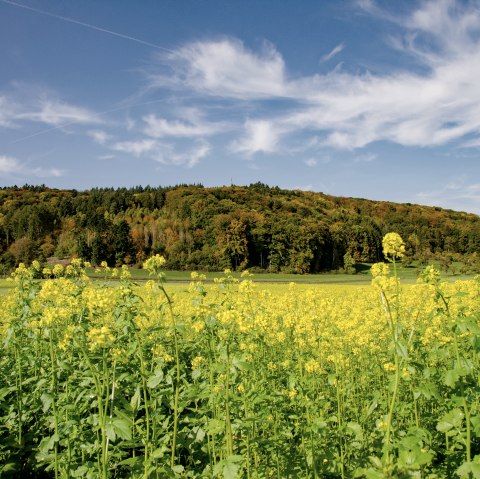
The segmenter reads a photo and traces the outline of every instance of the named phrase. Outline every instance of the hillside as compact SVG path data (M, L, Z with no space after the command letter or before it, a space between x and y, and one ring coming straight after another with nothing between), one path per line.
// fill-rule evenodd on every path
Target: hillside
M396 231L405 239L410 259L425 260L432 256L443 257L461 256L474 263L480 248L480 216L425 206L329 196L321 193L285 190L257 183L246 187L237 186L209 188L198 185L167 187L104 188L85 191L50 189L44 186L7 187L0 190L0 261L4 270L22 261L27 263L36 257L81 257L94 263L139 263L151 254L162 253L167 259L167 266L172 269L221 270L228 268L261 268L266 270L301 273L333 270L343 266L344 256L348 253L355 262L374 262L382 259L381 238L386 232Z

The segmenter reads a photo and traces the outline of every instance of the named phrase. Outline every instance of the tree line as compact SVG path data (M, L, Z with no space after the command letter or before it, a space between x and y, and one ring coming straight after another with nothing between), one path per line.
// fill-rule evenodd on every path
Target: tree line
M406 242L409 260L426 261L434 255L446 262L460 258L467 262L478 264L477 256L480 251L480 216L433 207L351 198L336 197L320 193L287 190L256 183L251 185L208 188L198 185L180 185L168 187L96 188L84 191L51 189L45 186L4 187L0 189L0 264L5 272L20 262L30 263L34 259L79 257L96 265L105 260L109 265L138 264L156 252L165 256L170 269L220 271L226 268L238 269L251 268L274 272L312 273L351 267L356 263L383 260L381 241L384 234L390 231L398 232Z

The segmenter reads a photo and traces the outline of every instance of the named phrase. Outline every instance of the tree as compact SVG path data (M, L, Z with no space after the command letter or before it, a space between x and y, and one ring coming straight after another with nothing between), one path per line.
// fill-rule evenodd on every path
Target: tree
M356 272L355 265L355 261L354 259L348 251L343 257L343 259L344 269L347 274L353 274Z
M34 241L27 237L23 237L15 241L9 248L9 252L14 256L16 265L20 263L24 263L28 265L35 259L39 256L37 245Z

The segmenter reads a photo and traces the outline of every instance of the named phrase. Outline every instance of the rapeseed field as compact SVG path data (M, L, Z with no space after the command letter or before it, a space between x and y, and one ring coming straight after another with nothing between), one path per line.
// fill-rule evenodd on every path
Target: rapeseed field
M168 287L161 256L151 258L144 264L153 279L139 286L130 281L128 269L112 270L103 264L105 279L113 274L121 279L117 288L87 279L82 262L76 259L65 269L43 270L34 262L31 268L19 267L12 277L16 288L2 298L0 333L3 347L0 359L0 477L179 478L425 478L480 477L479 353L480 349L480 280L442 283L436 269L428 266L417 285L401 285L396 275L396 265L405 252L401 238L392 232L384 238L384 253L390 262L373 265L371 286L258 285L247 271L239 281L227 271L212 284L205 284L202 275L194 272L189 287Z

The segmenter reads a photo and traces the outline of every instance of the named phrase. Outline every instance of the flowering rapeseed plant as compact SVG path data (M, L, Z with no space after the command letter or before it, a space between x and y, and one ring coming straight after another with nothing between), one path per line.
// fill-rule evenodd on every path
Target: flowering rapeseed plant
M200 274L192 274L193 287L172 286L167 293L163 282L165 259L158 255L144 263L154 279L138 286L130 283L124 268L120 287L107 287L56 271L57 278L38 282L30 269L22 265L14 275L16 288L4 298L0 328L3 350L0 359L0 464L12 464L20 474L66 477L181 477L317 477L466 477L476 467L475 448L480 435L478 393L480 326L480 281L463 281L445 285L431 268L426 270L422 284L401 286L385 262L372 266L373 286L263 285L246 276L237 283L229 271L224 279L209 285ZM389 233L384 240L385 255L396 261L404 252L402 239Z
M405 252L405 245L400 235L396 233L391 232L386 234L382 240L383 252L386 258L390 260L394 258L398 259L404 256Z

